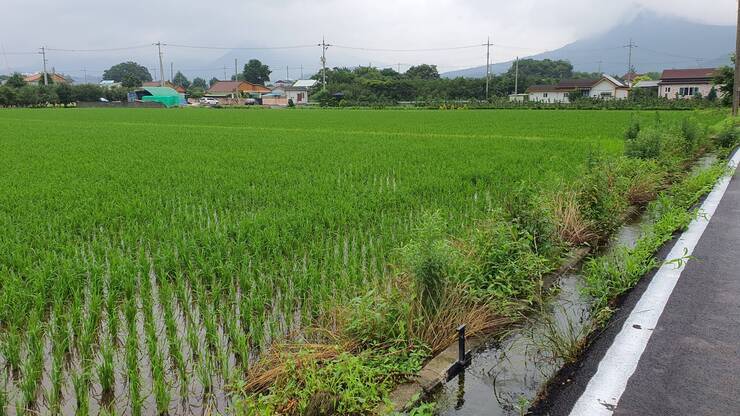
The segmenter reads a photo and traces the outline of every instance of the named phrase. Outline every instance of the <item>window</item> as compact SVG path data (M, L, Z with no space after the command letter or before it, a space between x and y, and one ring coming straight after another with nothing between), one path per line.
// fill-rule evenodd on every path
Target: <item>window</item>
M612 92L606 91L602 92L600 94L601 99L602 98L611 98L612 96Z
M548 97L548 93L546 92L544 92L543 95L544 98L547 98Z
M682 96L692 96L698 93L700 88L696 87L681 87L679 90L679 95Z

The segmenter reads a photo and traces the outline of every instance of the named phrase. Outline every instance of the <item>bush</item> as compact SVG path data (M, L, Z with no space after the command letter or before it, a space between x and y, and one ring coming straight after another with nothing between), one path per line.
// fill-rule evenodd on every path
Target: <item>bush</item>
M657 159L660 155L662 137L664 133L659 129L655 127L648 127L648 128L640 130L634 139L627 140L625 144L625 155L629 157L644 159Z
M401 253L404 263L412 274L417 298L419 299L424 310L429 313L435 312L441 300L443 291L448 279L453 259L453 251L445 239L445 225L439 212L424 215L416 231L417 238L401 249Z
M518 225L504 220L502 212L497 212L490 220L480 223L473 232L470 245L469 266L461 278L476 299L484 301L494 301L494 305L506 305L516 302L532 302L542 276L551 269L549 260L536 252L534 237Z
M727 149L733 147L738 144L738 139L734 120L729 118L711 128L715 132L714 141L717 146Z

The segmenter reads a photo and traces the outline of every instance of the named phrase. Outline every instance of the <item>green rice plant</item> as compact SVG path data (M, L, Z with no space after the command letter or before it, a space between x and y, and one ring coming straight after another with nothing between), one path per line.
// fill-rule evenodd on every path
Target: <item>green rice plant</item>
M90 382L90 375L85 368L73 375L72 379L75 395L76 405L75 414L80 415L85 415L89 414L90 408L89 388Z
M100 353L100 362L97 369L98 381L99 382L104 403L110 403L114 395L115 381L114 353L114 349L111 343L107 342L101 346Z

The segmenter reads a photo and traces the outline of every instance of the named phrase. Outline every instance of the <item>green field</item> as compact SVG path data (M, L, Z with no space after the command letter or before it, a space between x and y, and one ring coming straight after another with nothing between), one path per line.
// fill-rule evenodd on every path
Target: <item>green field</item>
M334 305L344 303L391 273L396 251L411 238L420 215L437 210L445 220L449 235L458 235L501 204L511 192L524 186L546 192L579 177L590 155L623 153L622 134L632 118L654 120L655 112L597 111L290 111L114 109L22 109L0 111L0 381L0 408L15 413L24 409L96 412L103 404L125 413L184 412L187 406L205 406L200 398L211 395L216 409L227 408L224 391L247 372L248 367L271 341L296 333ZM714 124L724 113L694 113L703 124ZM687 112L660 112L661 121L676 121L688 116Z

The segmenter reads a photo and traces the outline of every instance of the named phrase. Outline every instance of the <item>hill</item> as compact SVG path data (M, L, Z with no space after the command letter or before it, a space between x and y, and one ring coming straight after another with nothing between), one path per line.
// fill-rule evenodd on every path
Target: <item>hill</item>
M735 49L735 27L710 25L690 22L679 18L660 16L653 13L643 12L627 23L590 38L579 40L556 50L528 56L534 59L562 59L570 61L576 71L593 72L599 71L619 75L627 73L628 59L628 50L625 46L631 38L638 47L633 49L632 61L637 73L659 71L668 68L712 67L729 64L729 54ZM485 66L471 68L444 73L444 77L468 77L473 78L485 76ZM512 61L492 64L492 71L497 74L505 72L511 66Z

